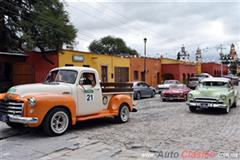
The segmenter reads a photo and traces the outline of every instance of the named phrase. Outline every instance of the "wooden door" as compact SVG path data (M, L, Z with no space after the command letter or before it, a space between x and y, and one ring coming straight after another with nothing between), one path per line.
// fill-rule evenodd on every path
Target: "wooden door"
M114 72L115 70L115 82L128 82L129 80L129 68L127 67L115 67Z

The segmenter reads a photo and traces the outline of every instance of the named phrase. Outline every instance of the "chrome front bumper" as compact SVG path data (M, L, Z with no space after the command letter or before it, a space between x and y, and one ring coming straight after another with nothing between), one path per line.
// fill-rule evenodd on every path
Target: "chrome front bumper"
M201 108L221 108L227 108L227 105L223 104L211 103L212 102L207 103L209 102L204 102L204 103L204 107L203 107L202 103L203 105L203 103L199 102L187 102L186 104L190 106L193 106Z
M28 124L34 124L38 122L38 118L34 117L22 117L10 115L6 116L8 117L8 121L11 122L17 123Z
M184 100L184 97L177 96L179 97L161 97L162 99L169 100Z

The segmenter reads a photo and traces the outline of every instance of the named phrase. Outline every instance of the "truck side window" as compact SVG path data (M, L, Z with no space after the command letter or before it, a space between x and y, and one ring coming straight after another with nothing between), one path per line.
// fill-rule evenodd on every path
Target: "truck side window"
M95 74L93 73L84 73L83 72L82 77L84 80L83 79L83 84L81 85L92 85L93 88L96 84Z

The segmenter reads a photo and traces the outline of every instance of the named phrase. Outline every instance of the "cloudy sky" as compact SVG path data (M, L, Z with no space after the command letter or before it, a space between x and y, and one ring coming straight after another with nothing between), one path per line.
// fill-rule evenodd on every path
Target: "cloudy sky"
M175 0L169 1L151 0L153 1L141 0L108 0L102 1L92 0L65 0L65 7L68 12L72 22L78 30L75 48L77 50L88 51L88 46L93 39L98 39L105 36L110 35L124 39L128 46L137 50L143 56L144 37L147 37L147 55L153 57L159 57L160 55L167 57L176 58L176 54L182 45L186 46L186 50L190 53L191 58L194 59L195 52L198 46L202 49L204 59L209 61L218 59L218 49L220 44L223 44L223 52L228 54L231 42L235 44L238 54L240 54L240 1L222 1L218 0L206 1Z

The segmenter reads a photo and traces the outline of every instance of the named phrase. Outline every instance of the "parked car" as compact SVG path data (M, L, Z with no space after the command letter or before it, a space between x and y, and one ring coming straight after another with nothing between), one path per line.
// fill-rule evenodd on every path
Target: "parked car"
M199 73L201 74L196 74L195 77L199 77L200 79L200 80L204 78L209 78L213 77L213 76L207 73Z
M213 77L209 74L207 73L200 73L202 74L197 74L193 77L190 77L187 85L190 89L195 89L198 85L202 79L207 78Z
M144 97L154 97L156 93L156 89L153 87L144 82L139 81L137 82L133 82L134 95L134 99L137 99L138 100Z
M237 76L231 75L225 75L222 77L229 78L234 86L238 86L239 84L239 78Z
M188 97L187 105L188 105L191 112L195 112L197 108L222 108L225 113L229 113L230 107L236 106L236 102L237 100L238 94L237 90L235 90L232 84L230 79L226 78L214 77L211 78L206 78L201 81L198 87L194 90L189 92Z
M158 85L157 88L157 93L161 94L162 91L167 90L168 90L171 85L177 85L182 84L177 80L165 80L163 83L163 84Z
M162 101L175 100L182 100L186 101L187 100L187 96L190 91L190 89L185 85L171 85L173 86L169 86L171 87L167 90L162 91L161 96Z
M189 88L194 89L197 87L200 81L200 78L198 77L190 77L187 85Z

